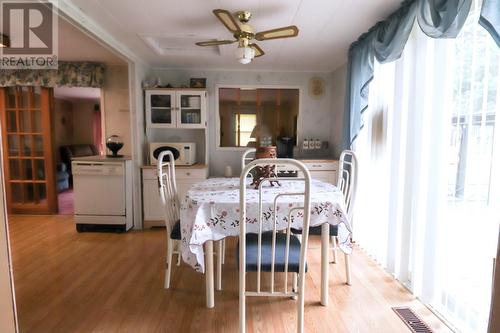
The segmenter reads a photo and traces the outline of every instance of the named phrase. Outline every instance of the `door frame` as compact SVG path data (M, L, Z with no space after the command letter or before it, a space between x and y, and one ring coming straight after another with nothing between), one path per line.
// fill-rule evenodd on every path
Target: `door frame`
M10 249L8 225L7 220L6 204L4 180L3 168L0 168L0 332L19 332L15 300L14 284L12 268L12 262ZM0 145L0 164L3 165L3 155L1 152L1 143ZM2 140L2 136L0 134L0 144Z

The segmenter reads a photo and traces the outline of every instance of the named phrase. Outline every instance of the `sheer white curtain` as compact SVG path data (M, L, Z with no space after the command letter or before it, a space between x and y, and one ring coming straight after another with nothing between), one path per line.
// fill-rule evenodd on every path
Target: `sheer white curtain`
M477 24L479 1L474 4L469 20L457 40L437 40L426 37L417 27L413 32L400 60L387 64L375 64L375 77L370 86L370 107L365 113L365 125L355 143L360 163L358 196L355 209L354 236L359 245L422 300L463 331L477 332L486 331L491 284L492 260L495 255L500 217L500 126L495 126L500 116L500 52L491 39Z

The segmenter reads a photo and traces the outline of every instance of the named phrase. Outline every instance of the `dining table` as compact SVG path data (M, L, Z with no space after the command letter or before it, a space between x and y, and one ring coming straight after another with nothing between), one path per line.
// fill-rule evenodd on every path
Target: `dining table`
M181 235L181 254L183 260L198 272L205 273L206 287L206 306L211 309L215 306L214 287L214 241L220 241L227 237L240 235L240 204L239 200L240 178L209 178L192 186L181 201L180 217ZM334 185L314 179L311 182L311 204L310 227L322 225L321 240L321 304L326 306L328 302L328 271L329 229L330 225L338 225L338 247L345 253L350 254L352 250L351 237L351 227L344 201L343 193ZM275 197L280 193L296 193L304 190L304 182L299 180L280 181L280 186L262 185L262 231L272 230ZM258 211L259 191L250 185L252 179L248 178L246 190L247 233L258 232ZM277 230L283 230L287 228L289 211L293 208L303 206L303 196L282 196L277 204L276 213ZM302 229L302 214L291 215L291 227L295 229ZM219 250L218 261L221 255L222 242L218 242ZM216 289L220 290L222 286L218 285Z

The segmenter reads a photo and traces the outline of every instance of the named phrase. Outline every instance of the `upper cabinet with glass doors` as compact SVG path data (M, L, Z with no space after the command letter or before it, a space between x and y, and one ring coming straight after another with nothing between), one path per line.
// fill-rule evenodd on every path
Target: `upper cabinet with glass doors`
M147 126L151 128L206 128L206 104L207 94L206 90L194 89L151 89L146 91L146 116Z

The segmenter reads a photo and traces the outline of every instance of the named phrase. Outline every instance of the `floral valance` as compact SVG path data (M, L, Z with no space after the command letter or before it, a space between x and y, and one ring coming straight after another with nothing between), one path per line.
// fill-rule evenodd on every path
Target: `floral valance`
M99 63L81 62L59 62L58 69L43 69L39 70L15 69L0 69L0 87L17 86L31 86L54 87L62 86L71 87L89 87L98 88L102 87L104 78L105 66Z

